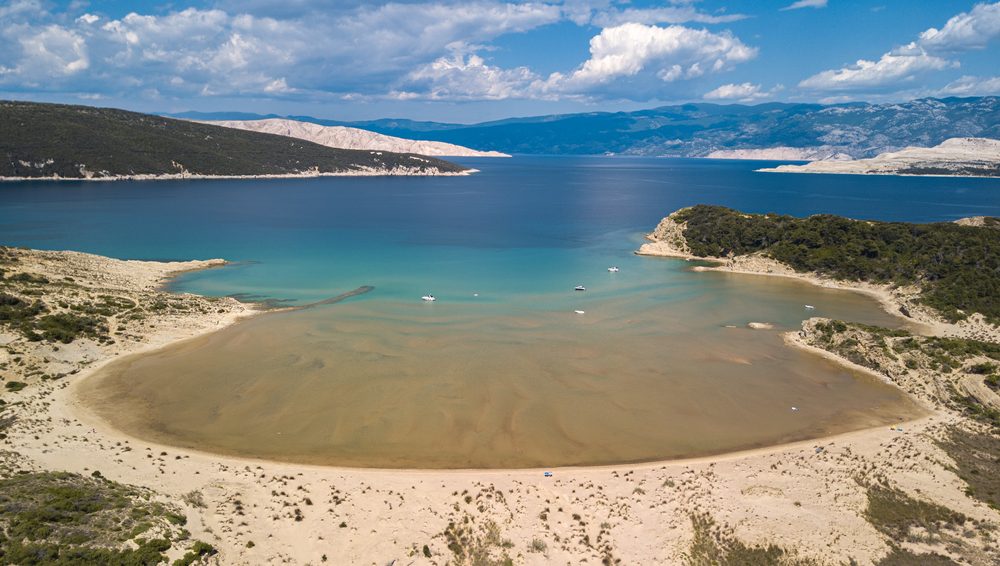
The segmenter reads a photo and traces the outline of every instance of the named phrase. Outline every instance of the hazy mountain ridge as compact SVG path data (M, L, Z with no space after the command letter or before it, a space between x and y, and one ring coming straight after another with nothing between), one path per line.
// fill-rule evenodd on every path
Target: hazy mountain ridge
M465 173L467 168L432 157L394 153L335 149L298 139L221 127L115 109L0 100L0 179L130 179L208 177L354 175L428 175Z
M243 130L267 133L302 139L329 147L343 149L384 151L434 156L469 157L509 157L509 155L494 151L484 152L444 142L405 139L386 135L358 128L343 126L326 126L314 123L282 118L268 118L257 120L236 120L206 121L202 123Z
M1000 140L980 138L951 138L933 147L910 147L899 151L883 153L874 158L848 161L816 161L803 165L786 165L760 170L766 172L793 173L831 173L852 174L977 176L1000 177Z
M393 119L346 122L298 116L294 119L326 125L352 126L406 139L423 139L509 153L548 154L607 154L702 157L717 151L776 148L790 148L846 154L856 159L913 146L931 147L953 137L1000 138L1000 96L963 98L926 98L900 103L851 103L830 105L785 103L769 103L754 105L685 104L631 112L606 113L602 112L517 118L468 125ZM195 113L184 113L180 117L207 116Z

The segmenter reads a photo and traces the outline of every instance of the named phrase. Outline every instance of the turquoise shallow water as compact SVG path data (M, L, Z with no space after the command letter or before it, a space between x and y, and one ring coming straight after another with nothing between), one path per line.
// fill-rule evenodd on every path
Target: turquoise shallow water
M52 182L0 184L0 243L51 249L74 249L125 258L178 259L221 257L241 263L229 268L185 276L174 286L179 290L220 295L245 294L294 301L312 301L364 285L374 285L377 290L360 300L411 300L429 292L449 301L471 301L478 291L481 300L532 305L539 295L557 294L580 283L593 290L588 297L662 283L663 267L631 256L641 239L667 212L696 203L720 204L754 212L777 212L801 215L822 212L882 220L938 221L973 215L1000 215L1000 184L997 180L765 174L752 172L767 163L705 160L575 157L519 157L465 160L482 173L456 178L347 178L105 183ZM606 278L608 265L622 266L622 277Z
M123 359L90 384L89 402L112 423L136 435L172 444L250 456L328 464L386 467L492 468L628 462L715 453L897 422L920 412L894 388L784 345L779 334L813 315L886 325L900 324L867 297L770 277L691 272L691 262L633 256L645 232L676 208L699 203L720 204L752 212L827 213L881 220L940 221L975 215L1000 215L1000 184L998 180L754 174L765 163L615 158L518 157L507 160L469 160L483 172L465 178L331 178L304 180L0 184L0 243L85 251L126 258L157 259L227 258L235 265L185 275L172 284L177 290L305 303L369 285L375 290L335 305L259 317L214 334L137 359ZM775 323L775 331L748 330L749 320ZM419 301L425 292L438 296L436 304Z

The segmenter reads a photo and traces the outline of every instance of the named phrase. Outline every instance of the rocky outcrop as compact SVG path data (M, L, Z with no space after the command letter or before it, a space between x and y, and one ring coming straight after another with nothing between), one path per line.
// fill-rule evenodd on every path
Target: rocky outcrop
M643 255L669 257L694 258L683 234L684 225L676 219L677 215L688 209L681 209L663 218L652 232L646 235L648 242L642 245L635 253L639 255Z
M968 217L959 219L954 221L956 224L964 226L981 227L1000 229L1000 218L983 216L976 216L972 217Z

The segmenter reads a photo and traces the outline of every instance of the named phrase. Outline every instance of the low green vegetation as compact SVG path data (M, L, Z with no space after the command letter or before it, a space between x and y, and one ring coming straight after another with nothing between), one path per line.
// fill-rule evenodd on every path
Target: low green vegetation
M66 344L72 343L77 337L84 336L102 339L106 334L107 328L102 319L89 316L84 316L68 313L60 313L40 317L35 321L33 329L26 332L29 339L34 341L45 340L51 342L60 342Z
M868 504L864 514L867 521L886 537L891 551L878 562L878 566L899 566L912 564L951 565L956 563L946 556L933 552L919 554L899 546L904 542L919 544L943 544L959 551L962 547L960 533L970 520L964 515L940 505L912 497L900 490L886 485L875 484L867 487Z
M823 320L816 322L813 338L817 346L859 365L888 374L898 371L900 365L910 370L926 370L943 376L943 390L950 392L950 397L939 400L973 418L1000 430L1000 412L996 408L956 387L962 374L983 375L984 384L994 389L1000 378L997 368L1000 361L1000 344L965 338L917 336L905 330L883 328L857 323Z
M20 473L0 480L0 563L22 565L151 565L166 562L166 551L173 547L190 548L189 552L174 564L190 564L215 552L209 544L188 541L186 532L178 528L172 518L177 515L164 505L150 500L147 492L103 479L97 474L89 478L75 474L55 472Z
M107 327L102 317L78 314L71 312L48 314L49 308L41 299L29 300L7 293L0 292L0 326L9 326L22 333L28 340L58 342L69 344L79 337L89 337L101 340L107 339Z
M967 338L924 336L913 335L910 331L899 329L890 329L859 323L832 320L818 322L815 327L819 334L820 341L826 344L834 344L839 335L850 330L861 331L874 338L879 340L878 345L886 354L890 351L902 355L919 353L929 358L928 364L934 369L948 373L964 366L971 357L986 357L1000 362L1000 344ZM995 362L976 362L965 367L964 372L978 374L991 374L998 368Z
M900 490L882 485L872 485L867 488L868 503L864 516L874 527L893 541L922 542L935 539L943 529L961 527L968 520L964 515L937 504L913 498Z
M90 174L98 177L189 173L207 175L268 175L295 174L312 170L326 173L402 167L423 170L434 168L447 172L462 171L463 167L439 159L386 152L336 149L288 137L240 130L113 109L0 100L0 156L0 177L47 177L80 178Z
M937 444L955 461L955 472L967 485L966 494L1000 511L1000 437L994 434L970 432L956 427L950 430L946 438Z
M448 548L452 553L450 563L458 565L481 566L513 566L513 561L506 552L509 547L501 538L498 525L492 521L486 521L478 525L471 516L467 514L459 521L450 521L443 534Z
M20 325L27 321L31 321L40 314L48 311L43 302L39 300L27 300L4 292L0 292L0 324Z
M213 556L217 553L216 549L211 545L200 541L197 541L191 550L187 552L180 558L174 561L172 566L189 566L200 561L205 557Z
M982 313L991 322L1000 323L1000 239L994 229L946 223L923 224L859 221L831 215L819 215L803 218L772 214L746 214L719 206L699 205L676 213L675 220L686 224L683 233L693 255L721 257L761 252L802 272L814 272L845 280L898 285L919 285L922 290L921 300L949 320L957 321L974 312Z
M890 553L877 562L875 566L958 566L958 564L948 557L935 553L917 554L897 546L892 546Z
M989 166L977 167L973 166L947 167L925 166L921 167L908 167L899 169L897 174L904 175L936 175L955 176L955 175L996 177L1000 177L1000 167L994 166Z
M694 537L686 557L686 563L690 566L742 566L752 564L756 566L811 566L816 562L791 556L786 550L774 544L748 545L722 530L708 514L692 514L690 518L694 531Z

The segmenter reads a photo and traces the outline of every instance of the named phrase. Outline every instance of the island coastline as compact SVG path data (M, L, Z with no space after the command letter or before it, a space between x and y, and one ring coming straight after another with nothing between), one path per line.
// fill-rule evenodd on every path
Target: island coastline
M273 179L306 179L326 177L368 177L413 176L425 177L436 176L467 176L480 172L476 169L470 168L455 172L435 170L394 169L390 170L363 170L332 172L308 172L285 174L247 175L211 175L180 173L174 174L146 174L107 176L66 177L60 176L38 177L0 177L0 182L10 183L32 181L87 181L102 182L125 181L166 181L189 180L250 180Z
M679 259L713 264L708 266L700 265L692 267L692 271L699 271L782 277L801 281L824 288L851 291L867 295L877 300L886 312L912 324L921 325L930 335L964 337L980 336L994 342L1000 342L1000 327L988 323L977 312L956 323L946 321L928 308L915 302L920 290L914 286L897 286L889 284L877 284L861 281L850 281L828 277L816 273L796 271L788 265L759 253L731 257L701 256L694 255L686 245L682 235L682 225L667 215L653 231L645 236L647 241L635 251L636 255Z

